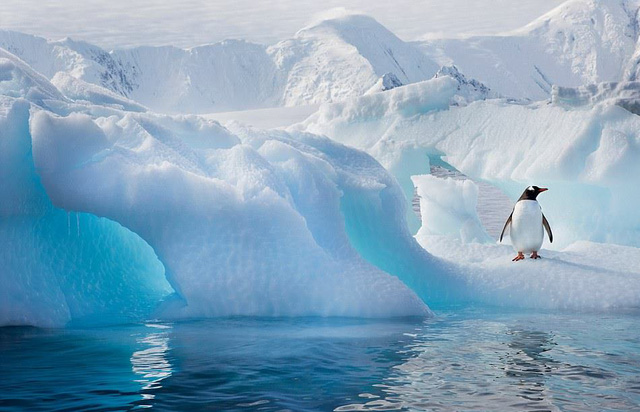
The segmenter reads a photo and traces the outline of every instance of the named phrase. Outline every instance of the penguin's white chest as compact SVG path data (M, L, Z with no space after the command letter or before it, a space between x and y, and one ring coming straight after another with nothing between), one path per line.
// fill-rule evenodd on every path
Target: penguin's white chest
M510 237L514 248L517 252L530 253L534 251L539 251L543 242L543 238L544 234L542 220L542 212L539 203L535 200L521 200L516 203L513 211L510 232Z

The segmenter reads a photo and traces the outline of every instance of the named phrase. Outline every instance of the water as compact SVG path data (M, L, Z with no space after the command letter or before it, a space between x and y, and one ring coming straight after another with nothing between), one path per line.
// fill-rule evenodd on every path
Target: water
M507 312L491 309L471 308L439 312L434 319L361 320L357 319L290 319L237 318L178 323L155 323L91 329L44 330L31 328L0 328L0 410L126 410L148 408L159 410L320 411L385 410L482 410L523 411L640 410L640 313L594 314Z

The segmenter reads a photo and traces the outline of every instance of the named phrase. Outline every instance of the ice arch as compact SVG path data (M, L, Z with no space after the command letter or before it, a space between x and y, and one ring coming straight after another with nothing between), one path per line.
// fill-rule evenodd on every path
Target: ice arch
M29 120L30 105L25 101L15 99L0 117L0 212L0 321L0 325L31 325L51 327L63 326L71 322L86 324L98 324L133 321L151 316L158 302L173 291L164 278L164 269L151 248L139 237L115 222L86 213L67 212L52 205L42 186L33 161Z
M373 196L396 183L370 156L315 136L268 132L235 137L215 123L188 117L173 118L148 114L128 114L96 119L80 113L62 117L37 109L30 118L35 165L49 198L58 207L106 217L121 224L136 233L150 245L164 265L167 279L180 298L167 301L158 314L163 317L188 317L242 315L408 316L429 314L428 308L401 280L382 271L361 258L349 243L340 209L340 196L359 189Z

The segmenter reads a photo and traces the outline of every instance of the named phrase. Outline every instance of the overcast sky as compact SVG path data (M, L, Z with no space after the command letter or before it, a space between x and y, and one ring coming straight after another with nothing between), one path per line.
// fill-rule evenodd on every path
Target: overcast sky
M293 35L297 30L305 26L316 14L335 7L341 7L371 15L404 40L414 40L426 35L448 37L466 34L491 34L518 28L562 3L563 0L343 0L275 0L258 2L253 0L217 1L195 0L72 0L0 0L0 28L35 34L52 39L59 39L66 36L100 45L106 48L116 48L140 45L172 45L187 47L216 42L228 38L240 38L265 44L270 44Z

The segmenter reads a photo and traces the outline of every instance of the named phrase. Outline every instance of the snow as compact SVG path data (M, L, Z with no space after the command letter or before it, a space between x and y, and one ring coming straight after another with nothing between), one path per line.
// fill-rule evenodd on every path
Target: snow
M0 94L13 97L23 97L39 105L44 105L47 100L62 100L63 97L59 90L50 84L49 81L40 74L36 72L24 62L5 50L0 49Z
M639 184L638 149L640 120L637 116L607 101L573 110L549 104L519 105L500 100L475 101L464 107L449 107L456 90L450 78L444 77L341 103L325 106L300 125L292 128L325 135L368 152L394 173L409 199L414 191L407 184L413 174L429 173L429 164L424 158L443 158L453 167L472 178L489 182L503 190L513 199L517 199L524 187L533 184L552 188L545 197L545 211L558 225L557 247L566 246L578 239L640 246L640 218L633 206L638 197L627 186ZM414 95L431 103L427 105L415 104ZM407 165L406 160L415 158L413 165Z
M51 105L65 113L64 117L20 98L3 96L2 181L17 181L14 185L2 186L2 291L0 324L28 324L40 326L60 326L70 323L108 323L155 316L168 319L236 315L287 316L303 315L380 317L430 314L428 307L403 282L365 261L351 245L346 228L378 227L388 213L395 213L404 200L393 178L370 156L314 135L256 131L238 126L235 134L211 120L195 116L169 116L109 109L108 116L102 116L103 108L62 99ZM369 200L350 209L361 218L348 223L342 213L342 196L367 196ZM407 231L395 229L395 242L417 244ZM364 218L369 202L375 203L380 212ZM17 92L31 93L17 84ZM379 205L383 197L390 204Z
M133 111L147 111L145 107L123 96L117 94L103 87L89 83L74 77L65 72L57 72L50 82L55 86L67 97L76 101L85 101L91 104L107 106L120 110Z
M638 9L640 5L637 0L617 0L604 2L593 0L571 0L566 2L522 28L506 34L456 39L425 40L422 45L423 51L443 65L455 64L463 73L484 83L497 93L509 97L539 100L548 98L552 86L577 87L586 84L635 80L638 55Z
M630 188L640 186L640 119L637 115L637 0L602 2L572 0L520 30L501 35L406 43L369 16L341 11L314 21L290 38L268 46L233 39L195 48L143 47L108 52L92 44L68 39L52 41L14 32L0 31L0 77L0 323L48 326L224 316L429 316L430 309L469 303L552 309L603 310L640 307L640 279L636 263L640 248L640 194ZM554 244L543 243L542 261L511 262L513 251L508 238L500 245L493 240L523 188L532 184L551 188L539 200L555 234ZM420 217L409 208L415 193L418 197Z
M302 105L304 106L281 107L251 110L247 110L228 112L219 112L202 115L204 118L215 120L223 124L237 122L246 126L250 126L262 129L283 128L301 122L318 110L319 105Z
M418 238L422 246L431 253L450 262L466 278L465 287L475 302L495 306L532 308L558 310L598 311L629 308L637 308L640 303L640 274L635 263L640 256L639 248L581 241L557 251L543 249L541 253L542 259L534 260L527 257L524 261L512 262L511 258L516 255L510 245L471 243L464 243L451 237L433 237Z

